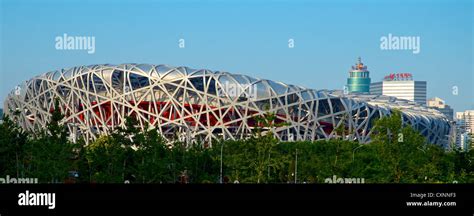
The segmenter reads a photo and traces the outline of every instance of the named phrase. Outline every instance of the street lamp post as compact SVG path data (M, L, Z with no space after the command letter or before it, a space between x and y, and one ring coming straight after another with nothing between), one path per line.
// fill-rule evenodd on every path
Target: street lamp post
M295 177L294 182L296 185L297 181L297 170L298 156L298 150L296 147L296 152L295 167Z
M267 174L267 178L270 179L270 165L267 165L267 169L268 173ZM268 162L270 163L271 155L269 152Z
M361 145L357 147L353 150L353 153L352 162L354 162L355 152L357 149L362 147L365 145Z
M225 143L221 142L221 148L220 163L220 184L224 183L223 182L223 148L224 144Z

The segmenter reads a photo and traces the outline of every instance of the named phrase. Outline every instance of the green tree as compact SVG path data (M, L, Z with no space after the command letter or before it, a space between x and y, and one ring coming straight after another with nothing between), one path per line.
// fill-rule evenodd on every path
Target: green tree
M89 182L105 183L123 183L125 179L124 174L124 170L123 163L125 155L125 149L111 136L104 135L96 139L96 140L85 147L85 159L87 160L88 168Z
M23 171L24 169L22 161L23 156L24 152L24 147L27 141L27 133L25 133L21 127L8 116L3 116L3 122L0 126L0 175L3 176L9 175L12 176L21 177L24 175Z
M173 162L170 159L169 148L165 144L165 140L161 137L156 129L148 130L148 127L146 127L144 133L137 137L137 141L140 147L134 152L135 164L133 167L134 171L132 172L136 173L137 181L143 183L168 183L174 181L171 174L169 164Z
M68 177L68 173L72 168L74 156L73 150L77 146L68 141L66 128L61 121L62 121L64 117L61 113L61 109L59 104L59 100L55 99L53 112L52 110L50 121L45 130L43 130L34 135L25 145L25 152L23 160L25 171L25 176L30 177L38 178L40 182L47 182L54 183L63 182Z

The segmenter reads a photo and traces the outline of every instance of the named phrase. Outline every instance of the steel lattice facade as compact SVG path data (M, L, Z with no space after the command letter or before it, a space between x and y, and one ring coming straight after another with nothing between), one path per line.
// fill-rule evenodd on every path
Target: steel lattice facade
M276 113L276 122L287 122L285 126L266 129L272 130L277 138L283 141L294 140L314 140L341 137L334 129L342 126L349 132L342 138L348 140L357 140L363 144L369 141L374 120L390 114L392 109L396 108L402 111L404 123L412 126L426 137L430 143L447 145L451 126L446 117L437 111L392 97L361 94L344 94L340 91L315 90L263 79L217 71L191 69L186 67L172 67L164 65L132 64L120 65L95 65L75 67L46 73L28 80L11 92L6 99L4 106L6 113L10 114L15 110L21 112L17 122L28 131L36 131L45 127L54 108L54 97L59 100L62 113L66 116L64 122L73 138L83 137L87 140L93 140L100 134L108 134L118 127L123 127L125 116L135 116L142 130L147 125L157 128L167 140L177 139L188 142L197 141L209 142L215 139L242 139L251 135L256 126L255 116L261 116L268 112Z

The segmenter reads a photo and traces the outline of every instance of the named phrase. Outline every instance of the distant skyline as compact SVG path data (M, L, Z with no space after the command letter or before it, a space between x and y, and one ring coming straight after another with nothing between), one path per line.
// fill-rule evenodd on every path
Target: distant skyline
M343 89L349 76L348 72L359 56L368 68L372 82L378 82L391 73L412 73L414 80L427 81L427 98L440 97L457 112L474 108L474 70L473 61L474 27L473 4L472 0L451 1L447 0L389 1L364 0L360 1L249 1L176 1L142 0L111 1L103 0L70 1L48 0L44 1L2 0L0 8L0 100L2 104L8 93L23 81L49 71L81 65L135 63L164 64L225 71L253 76L316 89ZM65 35L73 36L86 36L94 38L94 51L57 49L56 38ZM395 36L419 38L419 46L409 50L397 50L391 45L386 49L381 49L381 40ZM290 38L294 43L294 48L289 48ZM458 95L453 94L453 87L457 87ZM184 42L185 48L179 48L180 42Z

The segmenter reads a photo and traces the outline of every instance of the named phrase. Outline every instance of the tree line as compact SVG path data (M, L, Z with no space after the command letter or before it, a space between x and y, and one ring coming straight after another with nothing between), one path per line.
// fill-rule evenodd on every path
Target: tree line
M70 141L65 127L60 123L64 116L60 113L57 102L47 127L36 133L26 132L16 124L17 113L10 116L4 116L4 122L0 126L0 177L37 178L40 183L206 183L324 183L333 178L363 178L365 183L474 183L474 151L464 152L453 149L447 150L435 145L426 143L426 139L411 127L402 125L400 112L395 111L391 116L381 118L375 121L374 131L371 142L366 144L339 139L323 140L318 141L282 142L276 139L271 132L261 129L284 126L274 123L275 115L270 113L255 119L262 128L257 128L253 136L244 140L215 140L212 147L198 143L189 145L177 141L171 145L160 135L157 129L147 128L140 130L136 127L136 119L127 116L125 127L117 129L109 135L103 135L86 145L82 139L75 143ZM343 137L344 129L336 128Z

